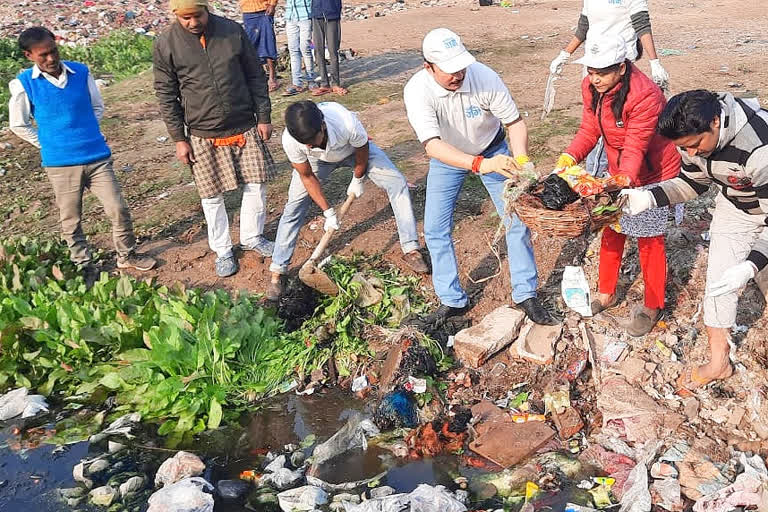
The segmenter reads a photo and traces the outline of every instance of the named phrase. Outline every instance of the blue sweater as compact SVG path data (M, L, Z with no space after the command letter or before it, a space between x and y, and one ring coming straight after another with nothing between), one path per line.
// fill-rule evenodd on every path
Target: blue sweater
M311 17L313 18L331 20L338 20L341 18L342 4L341 0L312 0Z
M43 166L48 167L83 165L103 160L111 156L111 152L100 131L99 124L93 111L88 85L89 69L83 64L72 62L65 63L74 72L68 75L66 88L58 88L41 75L32 79L32 69L25 70L18 77L28 97L31 107L31 112L37 125Z

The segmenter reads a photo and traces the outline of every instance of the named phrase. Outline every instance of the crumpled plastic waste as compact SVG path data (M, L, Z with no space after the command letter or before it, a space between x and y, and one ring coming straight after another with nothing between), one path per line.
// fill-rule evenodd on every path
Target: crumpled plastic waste
M355 504L347 501L342 502L345 512L403 512L409 509L410 499L409 494L395 494L389 496L371 499L359 504Z
M624 486L624 490L619 512L650 512L652 505L652 498L649 491L648 472L648 466L662 446L662 441L647 441L638 451L637 464L630 474Z
M205 465L197 455L183 451L179 451L172 457L165 460L158 469L155 478L155 486L168 486L187 478L200 476L205 470Z
M204 479L199 477L190 477L163 488L152 494L148 501L149 507L147 512L166 512L170 510L177 512L213 512L214 498L212 494L214 487Z
M743 452L740 456L740 461L745 471L738 475L734 483L716 492L697 501L693 508L694 512L728 512L738 507L755 507L759 511L768 510L768 471L762 458L758 455L748 458Z
M382 430L389 430L400 427L415 428L418 423L418 412L416 403L411 393L404 390L396 390L385 395L381 400L374 415L374 422Z
M366 486L370 483L380 481L387 475L387 470L370 478L356 481L346 482L338 484L333 484L320 479L311 475L307 475L306 478L308 484L322 489L327 492L332 493L336 493L350 491Z
M670 512L682 512L684 505L681 495L681 486L678 480L671 478L664 478L666 479L657 480L652 483L649 490L654 504Z
M372 278L367 280L363 273L358 272L351 278L351 283L356 283L359 288L357 297L354 302L357 306L365 308L376 304L382 300L383 296L382 292L377 289L375 285L376 281Z
M131 435L131 430L139 424L141 420L141 413L135 412L123 416L111 423L108 427L97 434L93 435L89 438L89 443L97 443L113 435L122 435L130 439L136 436Z
M442 486L437 486L433 487L426 484L420 484L414 491L409 494L410 502L411 512L465 512L467 509L465 505L459 501L449 492Z
M43 395L29 395L27 387L21 387L6 393L0 397L0 421L5 421L21 415L22 419L32 417L42 412L48 412L48 405Z
M300 487L282 492L277 495L279 505L282 511L311 511L328 502L328 494L323 490L317 487L309 485Z
M330 438L325 442L315 447L312 456L313 465L320 465L337 456L351 450L360 449L367 450L367 437L373 437L380 433L379 429L370 420L364 419L361 415L357 414L349 418L346 424Z
M550 174L547 178L542 181L532 194L540 200L545 208L553 210L563 210L567 205L577 201L580 197L578 193L573 190L567 181L560 176L555 174Z

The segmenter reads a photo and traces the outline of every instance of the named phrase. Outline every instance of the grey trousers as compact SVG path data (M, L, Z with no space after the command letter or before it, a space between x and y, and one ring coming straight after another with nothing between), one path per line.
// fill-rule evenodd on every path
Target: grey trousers
M313 18L312 35L313 42L316 52L316 62L318 67L318 71L323 83L327 87L340 85L339 60L339 53L341 34L340 19L332 20ZM327 75L324 53L326 46L328 50L330 63L331 72L330 83Z
M83 192L88 188L99 200L112 224L113 240L118 256L125 256L135 249L135 240L129 208L122 195L121 187L114 173L111 159L108 159L84 165L45 168L54 192L56 202L60 212L61 236L69 247L71 260L77 264L86 264L92 259L81 224Z

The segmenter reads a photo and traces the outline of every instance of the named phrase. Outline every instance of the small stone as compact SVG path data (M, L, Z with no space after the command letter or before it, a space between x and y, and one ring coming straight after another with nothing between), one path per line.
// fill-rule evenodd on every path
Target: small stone
M636 383L645 380L646 372L645 366L646 362L645 360L635 357L629 357L619 364L618 368L618 372L626 378L629 383Z
M81 462L74 466L73 471L73 477L75 481L83 483L86 487L90 489L93 485L93 481L84 476L84 464L85 463Z
M90 464L87 468L87 474L90 476L105 470L109 467L109 462L105 459L99 459Z
M125 445L117 442L112 441L108 441L108 449L109 453L115 453L125 448Z
M552 412L552 417L561 439L566 440L572 437L582 430L584 426L583 420L576 409L572 407L568 407L562 414L555 411Z
M140 476L135 476L130 478L125 482L119 486L120 497L123 498L142 489L145 484L145 479Z
M521 330L515 343L510 347L509 354L513 357L516 355L530 362L542 365L547 365L551 363L554 357L553 348L555 344L560 337L562 332L563 324L558 324L553 326L541 325L529 321Z
M180 451L171 458L165 460L161 465L157 472L155 479L155 485L160 486L171 485L185 478L201 475L205 469L205 465L197 455L188 452Z
M382 498L396 493L395 489L389 486L383 486L376 488L370 490L370 496L373 500L373 498Z
M698 414L700 405L697 399L692 397L690 397L683 400L683 411L686 417L690 420L692 420L698 417Z
M730 417L727 422L727 426L736 427L740 424L746 414L746 410L742 407L738 406L732 412Z
M89 494L90 499L93 504L98 506L102 506L109 507L117 496L117 490L108 485L93 489Z
M71 488L63 488L59 489L59 493L61 497L66 499L69 498L78 498L84 496L87 492L86 488L78 487Z
M557 342L556 349L558 353L562 353L563 352L567 349L568 345L566 341L565 340L561 340Z
M360 498L358 495L347 493L341 493L333 496L333 502L350 502L356 504L360 503Z
M645 366L645 370L650 374L651 374L656 370L658 366L656 363L650 362L646 362Z
M85 496L80 496L82 497L72 498L68 498L67 497L66 502L68 506L73 508L78 506L85 500Z

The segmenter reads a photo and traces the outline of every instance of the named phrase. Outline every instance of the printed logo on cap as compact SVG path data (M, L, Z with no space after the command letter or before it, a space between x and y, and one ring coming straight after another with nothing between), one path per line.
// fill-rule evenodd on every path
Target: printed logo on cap
M594 55L596 55L600 53L600 48L598 44L593 44L592 48L591 46L590 52Z
M443 40L444 47L447 49L456 48L458 47L458 43L456 39L451 37L447 39Z

